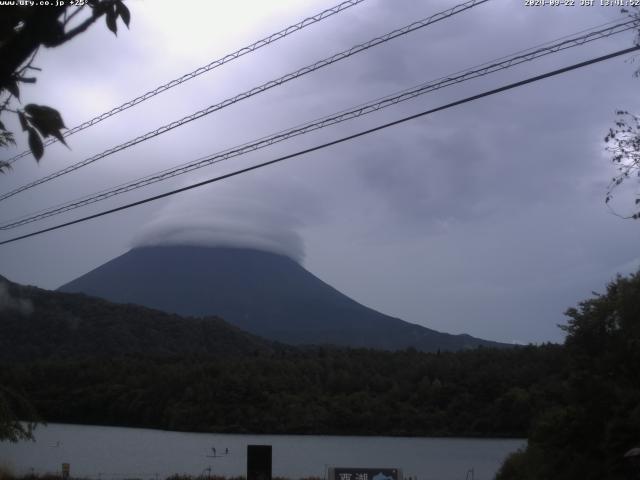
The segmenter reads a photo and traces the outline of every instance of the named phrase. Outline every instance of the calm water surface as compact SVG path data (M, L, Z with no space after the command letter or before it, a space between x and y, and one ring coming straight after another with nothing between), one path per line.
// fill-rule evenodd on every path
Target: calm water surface
M10 467L16 473L43 472L59 472L63 461L71 464L71 476L111 479L135 478L148 479L163 478L174 473L196 475L211 473L228 476L246 475L246 446L252 444L273 445L273 475L294 478L311 476L324 477L326 467L397 467L403 469L405 478L411 476L423 480L464 480L467 471L473 467L476 480L491 480L506 455L525 445L525 440L504 439L494 440L455 438L422 438L268 435L204 434L126 428L49 424L36 430L36 441L14 444L0 443L0 463ZM213 447L218 455L213 457Z

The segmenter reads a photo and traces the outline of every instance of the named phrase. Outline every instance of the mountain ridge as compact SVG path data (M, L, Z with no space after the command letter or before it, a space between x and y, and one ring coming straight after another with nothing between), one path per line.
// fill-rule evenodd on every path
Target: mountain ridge
M221 319L212 316L201 318L182 317L141 306L116 304L103 299L88 296L84 294L56 292L14 283L0 276L0 287L3 301L0 307L0 361L26 361L48 359L87 358L110 358L129 355L141 355L149 357L177 357L198 355L206 357L228 357L271 353L279 347L273 342L267 341L245 332Z
M216 315L246 331L265 338L294 345L329 344L358 348L373 348L391 350L414 348L424 351L459 350L480 346L503 347L508 345L475 338L466 334L454 335L440 332L380 313L353 300L306 270L291 258L279 254L244 248L189 246L173 246L137 247L60 287L57 291L85 293L119 303L133 303L184 316Z

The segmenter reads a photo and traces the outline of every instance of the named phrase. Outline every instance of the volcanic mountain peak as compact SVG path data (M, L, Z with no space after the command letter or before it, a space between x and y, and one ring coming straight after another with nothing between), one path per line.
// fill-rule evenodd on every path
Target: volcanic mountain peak
M455 350L480 346L499 346L503 345L464 335L449 335L391 317L359 304L313 275L289 257L253 249L222 247L176 246L154 246L136 248L61 287L60 291L85 293L121 303L134 303L172 313L189 316L217 315L247 331L271 339L292 344L327 344L395 350L411 347L424 351Z

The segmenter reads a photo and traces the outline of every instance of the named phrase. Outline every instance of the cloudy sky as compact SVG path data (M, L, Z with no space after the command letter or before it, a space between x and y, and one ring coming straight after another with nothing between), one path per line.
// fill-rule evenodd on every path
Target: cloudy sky
M509 342L562 341L563 311L605 286L616 274L634 272L640 265L640 224L613 216L603 203L607 182L614 173L602 140L619 109L640 110L640 81L631 75L638 66L628 55L425 117L362 138L124 212L0 247L0 273L13 281L48 288L57 287L140 244L160 242L164 239L241 243L276 250L300 260L307 269L356 300L385 313L438 330ZM0 218L5 221L268 135L295 125L622 17L618 8L599 6L526 7L524 0L492 0L487 3L246 100L2 202ZM117 38L101 23L62 47L39 52L35 65L42 68L37 85L22 87L22 101L58 107L69 127L339 2L323 0L252 2L129 0L131 30L121 27ZM10 173L0 178L0 191L8 191L189 114L347 48L455 5L457 1L368 0L357 6L171 90L68 139L70 150L58 144L49 147L39 165L29 156L18 161ZM287 154L543 72L633 45L633 33L629 32L426 95L406 103L35 224L0 233L2 240ZM622 194L613 204L623 214L632 207ZM1 153L6 158L24 149L27 141L18 133L19 147ZM16 120L5 115L2 121L18 130Z

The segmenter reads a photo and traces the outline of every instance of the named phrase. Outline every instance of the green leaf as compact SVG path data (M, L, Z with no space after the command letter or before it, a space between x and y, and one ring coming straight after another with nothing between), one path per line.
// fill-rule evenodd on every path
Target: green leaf
M61 132L59 130L55 130L50 133L55 137L55 138L63 144L68 147Z
M116 11L122 19L125 24L127 28L129 28L130 18L130 12L128 8L121 0L117 0L115 4Z
M106 24L110 31L111 30L117 37L117 26L116 22L117 18L117 13L114 6L114 9L110 9L106 11Z
M28 114L35 118L40 118L45 119L53 125L54 125L54 128L66 128L64 124L63 120L59 112L54 108L42 105L32 104L27 104L24 109Z
M61 128L66 128L60 114L57 110L47 106L32 104L25 106L25 111L30 115L29 120L32 125L37 128L40 134L45 138L52 134L55 137L61 142L66 145L61 132L60 131Z
M44 147L41 139L37 131L33 127L29 127L28 130L29 134L28 137L28 141L30 149L36 160L38 161L42 158L44 151Z

